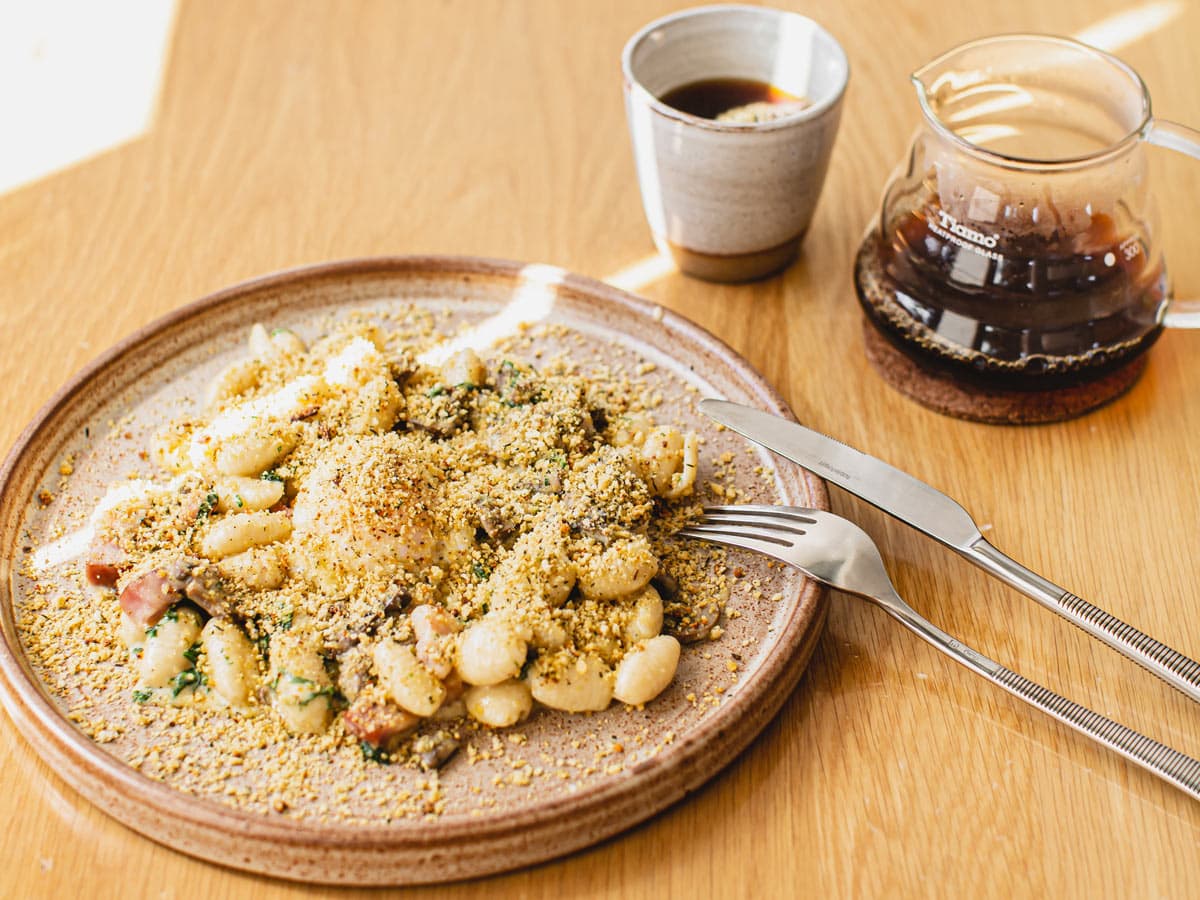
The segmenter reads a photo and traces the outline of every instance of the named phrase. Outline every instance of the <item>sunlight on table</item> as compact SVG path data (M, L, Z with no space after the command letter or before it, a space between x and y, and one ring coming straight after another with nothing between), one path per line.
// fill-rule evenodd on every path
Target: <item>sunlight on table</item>
M143 2L97 3L57 0L41 3L11 3L0 6L0 120L4 121L8 137L0 157L0 195L143 135L151 126L175 16L174 0L147 0Z
M1114 52L1166 26L1184 11L1184 4L1179 0L1164 0L1138 6L1104 19L1074 34L1075 39L1103 50Z

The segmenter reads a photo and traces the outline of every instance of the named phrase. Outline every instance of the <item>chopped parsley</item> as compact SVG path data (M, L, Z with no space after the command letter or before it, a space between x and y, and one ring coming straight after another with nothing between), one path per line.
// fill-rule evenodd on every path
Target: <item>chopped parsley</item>
M160 621L146 628L145 633L146 637L153 638L158 635L159 627L162 620L173 622L178 621L178 612L176 606L172 604L162 616Z
M391 762L391 756L381 748L373 745L365 741L360 741L359 744L362 755L365 760L381 764L387 764Z
M145 703L152 697L153 693L150 689L135 689L132 694L132 698L135 703L141 704Z
M279 473L274 470L266 470L260 476L260 480L278 482L282 483L284 479Z
M170 680L169 684L172 691L172 697L178 697L184 690L201 686L206 682L206 678L203 673L193 668L189 668L178 673Z
M430 398L435 398L449 393L453 390L468 392L489 390L488 386L484 385L480 385L469 381L465 381L455 384L453 388L444 384L438 384L426 391L426 396Z
M472 565L472 571L476 578L481 581L487 581L491 574L491 569L479 562L474 562Z
M299 705L303 708L318 698L324 696L330 698L331 703L334 698L335 690L334 686L328 686L314 690L306 697L300 701Z
M501 362L500 371L507 381L500 389L500 398L502 403L510 408L528 404L534 404L542 401L542 394L536 383L537 373L533 368L524 369L507 359Z
M181 655L195 666L200 650L200 645L198 642L193 644Z
M536 650L530 648L525 661L521 667L518 678L522 681L526 679L532 666L536 661L538 657Z
M313 688L309 694L298 702L301 707L306 706L318 698L324 696L334 700L336 690L333 686L317 687L316 683L311 679L288 672L280 671L271 684L271 690L277 693L280 680L286 675L289 682L294 685L309 686Z
M204 499L200 504L197 511L197 520L205 520L214 510L219 502L219 495L214 491L209 491Z

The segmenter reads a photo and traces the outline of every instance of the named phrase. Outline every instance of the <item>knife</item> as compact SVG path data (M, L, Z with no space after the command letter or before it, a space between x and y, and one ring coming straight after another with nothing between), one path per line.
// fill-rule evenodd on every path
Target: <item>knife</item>
M1019 564L988 542L981 534L977 524L959 503L931 486L882 461L806 427L747 406L723 400L705 399L700 404L701 411L716 421L853 494L938 541L988 572L1146 668L1193 700L1200 703L1200 664Z

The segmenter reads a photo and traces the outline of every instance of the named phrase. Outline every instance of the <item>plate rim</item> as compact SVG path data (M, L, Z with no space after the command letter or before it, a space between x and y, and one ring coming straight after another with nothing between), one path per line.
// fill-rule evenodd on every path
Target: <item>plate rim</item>
M278 820L185 792L141 773L75 728L32 671L18 637L13 647L8 628L0 628L0 699L30 749L44 761L83 771L79 776L106 782L87 791L56 766L54 773L100 809L142 835L164 843L117 812L96 794L114 790L194 827L306 849L319 845L335 852L369 852L431 849L465 838L496 838L559 819L565 810L601 811L609 800L634 792L639 785L696 761L712 727L732 731L748 722L749 736L726 737L721 760L690 779L676 797L652 803L616 827L605 827L573 847L449 876L454 879L499 872L564 855L634 827L719 775L756 739L791 694L825 625L828 590L805 578L783 630L788 631L801 610L812 604L810 620L795 631L795 660L779 659L779 671L738 692L701 731L679 739L659 753L630 767L628 776L601 779L582 790L518 809L508 816L476 819L466 816L431 822L421 820L357 825L321 824L307 820ZM0 465L0 506L29 499L12 497L15 473L38 438L76 394L147 341L248 296L268 291L308 287L333 279L476 276L515 281L530 263L486 257L431 254L359 257L287 268L234 283L170 310L122 338L76 372L45 402L20 432ZM553 288L587 302L609 303L654 320L708 350L736 369L743 382L777 414L796 420L784 398L741 354L703 327L675 311L591 277L552 267L563 275ZM0 611L17 632L13 610L13 559L0 559ZM825 481L804 470L797 471L816 508L830 508ZM293 875L270 868L215 859L173 842L171 848L248 871L311 880L311 875ZM773 686L781 696L766 715L754 716L751 701L762 702ZM396 884L407 882L339 879L327 883ZM28 725L53 742L34 740Z

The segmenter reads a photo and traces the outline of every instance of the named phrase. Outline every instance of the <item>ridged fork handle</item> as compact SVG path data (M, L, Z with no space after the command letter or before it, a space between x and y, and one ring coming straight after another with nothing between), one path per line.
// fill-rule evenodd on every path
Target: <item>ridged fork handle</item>
M919 615L893 592L892 596L873 598L884 610L926 641L956 661L1022 700L1154 774L1196 799L1200 799L1200 761L1173 749L1043 687L981 654L946 633Z
M1029 570L993 546L981 537L965 552L968 557L987 571L1123 654L1183 693L1194 701L1200 702L1200 663L1165 645L1136 628Z

